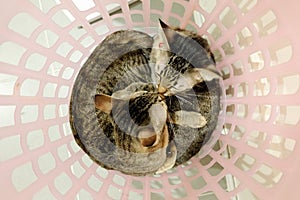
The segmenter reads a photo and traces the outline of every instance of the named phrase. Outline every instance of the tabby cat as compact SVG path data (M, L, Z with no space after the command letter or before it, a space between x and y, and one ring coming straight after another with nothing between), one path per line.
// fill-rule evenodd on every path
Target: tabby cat
M219 84L220 76L216 70L214 57L209 48L207 41L198 35L186 30L171 27L160 21L161 31L153 37L143 32L128 30L117 31L108 36L94 51L80 71L74 85L70 105L70 122L75 139L81 148L97 163L104 168L117 170L127 174L138 176L163 172L185 162L198 153L202 146L210 137L216 126L220 108L220 88Z

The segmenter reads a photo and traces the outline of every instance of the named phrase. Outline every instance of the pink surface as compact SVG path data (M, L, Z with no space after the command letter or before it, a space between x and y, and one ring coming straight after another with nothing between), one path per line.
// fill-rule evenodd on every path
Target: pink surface
M1 8L0 87L0 170L2 176L0 180L0 192L3 199L173 199L298 199L299 194L298 185L300 160L299 153L300 107L299 74L300 70L298 54L300 50L299 3L283 1L231 0L219 1L213 6L213 1L196 0L142 1L142 10L128 7L127 1L113 0L123 9L120 14L110 15L105 7L112 2L107 0L95 1L95 5L81 12L71 0L64 0L57 4L55 0L40 1L52 6L43 6L42 12L37 5L39 1L33 0L20 1L10 0ZM206 156L196 157L186 164L159 176L137 178L102 169L90 161L74 142L68 121L68 106L71 89L77 73L92 50L106 35L116 30L127 28L149 27L157 25L157 17L161 17L166 22L195 30L207 37L218 60L218 68L223 74L226 93L226 114L223 133L214 149ZM103 20L90 25L85 17L94 12L102 14ZM204 21L201 25L194 19L193 15L202 14ZM142 20L132 20L136 14L143 16ZM66 10L75 18L65 17ZM155 2L161 2L159 6L155 6ZM182 14L178 12L183 9Z

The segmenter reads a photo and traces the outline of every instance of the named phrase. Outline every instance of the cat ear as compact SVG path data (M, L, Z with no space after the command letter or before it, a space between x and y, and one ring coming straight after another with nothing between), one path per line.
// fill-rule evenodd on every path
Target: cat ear
M180 110L181 111L176 111L170 120L170 124L171 123L179 125L186 127L195 128L200 128L204 127L207 123L207 121L204 116L197 112L190 111L186 111Z
M169 26L160 19L159 20L160 25L163 30L163 31L165 38L164 38L166 41L168 45L174 41L176 33L177 34L179 34L175 32L177 31L175 31Z
M113 101L116 103L115 101L119 102L122 101L127 101L131 98L133 98L141 94L143 92L137 92L133 94L131 92L124 89L114 93L110 96L105 94L101 94L95 95L95 100L94 98L95 106L96 108L104 112L109 114L111 112L112 108Z
M95 106L96 108L104 112L109 114L111 112L112 108L112 100L111 96L103 94L97 94L99 95L95 95L95 100L94 98Z
M160 19L159 20L160 26L163 28L169 28L169 26Z

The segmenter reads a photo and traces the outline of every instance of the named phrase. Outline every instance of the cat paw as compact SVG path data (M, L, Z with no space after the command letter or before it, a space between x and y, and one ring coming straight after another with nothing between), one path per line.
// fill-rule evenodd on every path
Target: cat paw
M174 124L180 125L185 127L196 128L200 128L204 127L207 123L207 121L205 117L199 113L197 112L189 111L185 111L182 110L175 112L170 122Z

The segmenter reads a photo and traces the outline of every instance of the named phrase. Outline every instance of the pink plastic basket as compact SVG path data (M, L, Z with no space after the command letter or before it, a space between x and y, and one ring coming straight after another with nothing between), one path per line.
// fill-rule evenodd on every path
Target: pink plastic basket
M247 200L258 199L298 199L300 195L298 186L300 159L300 122L299 60L297 55L300 51L299 1L245 0L172 0L168 1L156 0L112 0L10 0L3 3L1 8L0 87L0 157L1 165L0 194L2 199L32 199L36 200L51 199L117 199L145 200L194 199L208 200L217 199ZM142 177L130 177L114 171L108 171L93 163L77 145L73 139L68 120L68 105L73 83L79 70L96 45L108 34L121 29L138 29L155 26L159 17L170 24L195 31L206 36L210 43L218 62L217 67L223 74L226 97L225 120L221 136L209 154L194 158L184 166L180 166L161 175Z

